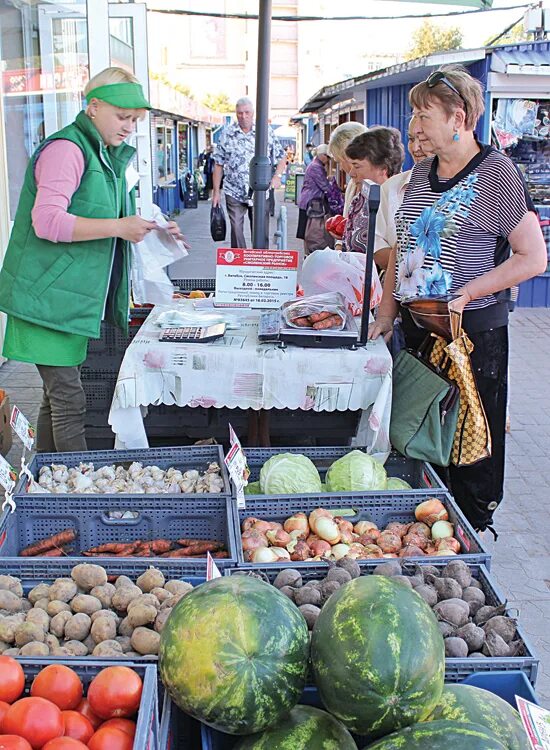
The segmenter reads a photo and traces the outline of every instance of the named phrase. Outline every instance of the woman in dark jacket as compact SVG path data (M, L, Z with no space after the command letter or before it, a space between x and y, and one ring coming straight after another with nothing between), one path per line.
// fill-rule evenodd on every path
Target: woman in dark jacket
M339 190L335 191L333 181L328 179L326 168L329 162L328 148L327 144L321 144L316 148L315 157L306 170L299 202L299 219L297 237L304 240L304 246L306 255L317 249L322 249L326 247L334 247L334 240L325 229L325 220L331 215L342 212L343 201Z

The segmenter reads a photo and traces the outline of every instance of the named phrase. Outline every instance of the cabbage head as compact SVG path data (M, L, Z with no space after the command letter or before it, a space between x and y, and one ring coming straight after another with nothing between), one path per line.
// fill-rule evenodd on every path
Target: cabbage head
M369 455L359 450L354 450L332 463L326 474L326 485L329 492L367 491L385 490L387 485L387 475L384 466Z
M262 494L259 481L253 481L244 486L244 495Z
M411 485L404 480L400 478L396 477L388 477L386 489L395 491L410 490L412 489Z
M260 488L262 493L267 495L313 493L321 493L321 480L318 470L309 458L301 454L282 453L272 456L263 466L260 472Z

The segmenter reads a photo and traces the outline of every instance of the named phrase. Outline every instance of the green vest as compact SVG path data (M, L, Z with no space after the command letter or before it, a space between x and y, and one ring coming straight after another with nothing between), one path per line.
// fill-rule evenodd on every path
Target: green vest
M118 246L122 256L121 272L106 309L107 297L117 242L116 237L68 243L56 243L37 237L33 229L31 215L37 192L34 170L40 151L54 139L71 140L83 151L85 170L80 183L70 202L68 213L84 218L113 219L122 216L135 214L134 195L127 193L124 173L136 150L124 143L116 148L106 147L89 117L81 111L74 122L46 139L32 156L26 171L14 224L0 276L0 310L19 318L55 330L96 338L100 337L100 324L103 317L127 331L129 304L129 284L131 253L129 243L119 239ZM122 185L126 196L120 195Z

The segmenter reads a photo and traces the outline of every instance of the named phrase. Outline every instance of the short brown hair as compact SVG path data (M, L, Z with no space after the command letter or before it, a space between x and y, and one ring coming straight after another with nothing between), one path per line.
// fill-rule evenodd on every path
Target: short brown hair
M442 107L448 117L452 116L457 109L463 109L466 115L465 122L466 129L473 130L485 109L483 87L479 80L471 76L465 68L459 65L447 65L439 68L437 72L441 72L458 93L443 81L436 82L432 88L428 86L428 79L414 86L409 93L409 101L412 108L427 108L434 104L434 99Z
M367 160L376 167L386 168L388 178L400 172L405 156L400 132L393 127L375 126L364 133L354 138L345 151L347 158L357 160Z

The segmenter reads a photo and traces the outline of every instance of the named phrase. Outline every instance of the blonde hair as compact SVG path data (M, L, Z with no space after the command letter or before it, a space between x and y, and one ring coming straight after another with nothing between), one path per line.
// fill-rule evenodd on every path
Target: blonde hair
M409 101L412 108L426 108L438 102L449 118L453 115L457 109L463 109L465 113L465 126L467 130L473 130L485 109L483 87L479 80L471 76L465 68L459 65L446 65L440 67L437 72L442 72L449 81L459 93L459 95L448 86L444 81L440 81L430 88L427 81L423 81L412 88L409 94Z
M133 74L126 70L118 67L109 67L97 74L89 80L85 87L83 93L86 98L90 91L101 86L119 83L141 83Z
M367 129L363 124L356 122L346 122L335 128L330 137L328 146L330 156L336 160L341 160L345 158L345 149L355 137L367 131Z

